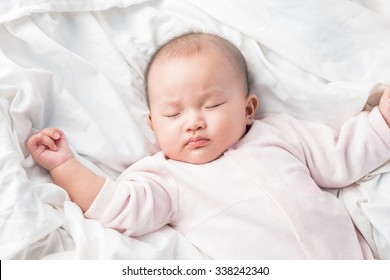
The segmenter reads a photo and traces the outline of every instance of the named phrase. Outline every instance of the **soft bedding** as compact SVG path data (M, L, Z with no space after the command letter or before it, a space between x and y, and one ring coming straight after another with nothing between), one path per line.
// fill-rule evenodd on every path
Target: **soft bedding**
M371 106L375 105L376 98L390 82L390 6L387 0L366 1L350 0L280 0L270 1L132 0L88 1L9 0L0 2L0 259L199 259L203 257L185 238L168 226L139 238L130 238L110 229L103 228L97 221L85 219L77 205L71 202L65 192L51 181L49 174L34 163L26 148L25 143L30 134L41 128L51 126L62 128L75 155L84 163L99 173L114 179L128 166L144 156L153 154L159 150L156 141L146 122L147 108L145 101L143 75L148 59L157 46L173 36L192 30L216 33L228 38L240 48L247 60L251 78L251 89L260 99L259 112L284 112L301 119L321 122L337 129L346 120L363 109L368 99ZM390 162L351 186L339 191L340 200L346 205L356 226L369 243L376 258L390 259Z

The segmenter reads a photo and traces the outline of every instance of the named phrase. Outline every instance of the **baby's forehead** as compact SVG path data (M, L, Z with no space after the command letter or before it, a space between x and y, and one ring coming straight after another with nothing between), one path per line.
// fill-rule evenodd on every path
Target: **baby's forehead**
M232 57L231 55L220 50L218 47L209 45L205 47L195 51L189 51L172 54L163 54L155 59L151 67L152 72L159 73L162 71L167 71L167 67L175 65L180 65L185 64L187 68L190 67L194 67L194 65L209 67L210 63L218 63L218 65L226 70L229 69L232 71L239 71L241 70L239 66ZM195 65L191 63L197 61ZM152 76L156 77L155 75Z
M225 56L227 60L231 60L233 62L239 51L234 45L225 39L221 37L215 35L209 34L197 33L195 34L190 34L182 36L175 38L163 45L157 50L152 59L151 63L155 62L161 58L169 58L193 56L199 54L218 53L223 56Z

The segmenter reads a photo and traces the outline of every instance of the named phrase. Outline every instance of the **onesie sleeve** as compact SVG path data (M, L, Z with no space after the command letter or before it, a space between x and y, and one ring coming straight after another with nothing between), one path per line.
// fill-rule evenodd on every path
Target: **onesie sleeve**
M154 157L147 157L136 163L130 167L115 181L107 178L103 187L89 209L85 213L85 217L100 221L106 227L115 229L129 236L139 236L154 231L174 220L177 212L177 190L175 180L167 169L160 164Z
M299 121L287 116L284 117L284 122L279 122L278 126L289 138L291 145L286 148L305 164L308 168L312 177L320 187L331 188L337 188L349 185L366 175L386 162L390 160L390 130L377 107L370 112L362 112L349 120L339 130L314 122Z

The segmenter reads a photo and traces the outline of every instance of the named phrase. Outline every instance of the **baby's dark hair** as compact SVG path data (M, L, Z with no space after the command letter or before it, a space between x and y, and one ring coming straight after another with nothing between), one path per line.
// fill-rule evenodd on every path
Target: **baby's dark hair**
M247 66L245 58L237 47L227 40L217 35L198 32L189 32L170 39L158 48L151 58L145 72L145 85L147 103L149 107L148 79L150 70L154 63L156 61L161 58L167 58L191 55L201 52L208 46L217 47L221 52L225 54L228 59L232 64L233 68L237 70L237 76L241 81L248 95L249 91L249 82Z

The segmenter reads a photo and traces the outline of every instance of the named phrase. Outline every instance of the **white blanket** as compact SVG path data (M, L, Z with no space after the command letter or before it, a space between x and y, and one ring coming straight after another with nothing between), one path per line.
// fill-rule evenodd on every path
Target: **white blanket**
M155 153L158 149L155 139L146 122L147 108L145 104L143 75L148 59L158 45L175 35L191 30L217 33L229 39L242 50L248 62L252 83L251 88L260 98L259 112L287 112L298 118L321 122L337 128L351 116L362 110L370 94L381 91L383 85L390 85L390 5L388 1L328 0L223 1L127 0L94 1L2 0L0 7L0 259L76 258L87 259L185 259L203 258L198 251L178 233L167 226L158 231L136 239L124 236L113 230L103 228L98 222L84 218L80 210L62 189L52 183L49 174L34 163L24 144L31 133L43 127L54 126L64 130L72 148L81 161L98 172L114 179L128 166L143 156ZM378 175L364 178L379 191L379 199L367 199L370 195L361 187L351 192L344 190L342 196L356 224L373 247L377 257L390 258L389 247L390 233L389 208L383 208L383 201L389 202L389 169L385 167L378 170Z

